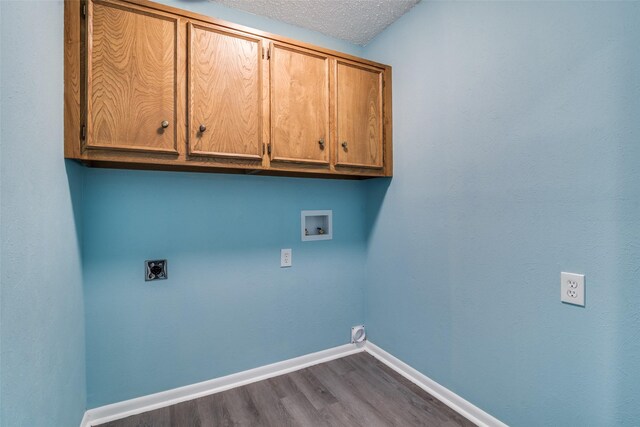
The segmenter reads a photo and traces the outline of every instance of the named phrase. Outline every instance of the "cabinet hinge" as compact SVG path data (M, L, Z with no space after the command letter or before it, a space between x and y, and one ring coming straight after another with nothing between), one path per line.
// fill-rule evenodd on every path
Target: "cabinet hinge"
M270 58L270 48L267 48L267 60L271 59Z
M83 3L82 6L82 17L86 19L87 9L86 3Z
M86 139L86 127L87 126L83 125L81 127L81 139L84 140Z
M270 156L271 152L271 143L267 144L267 152Z

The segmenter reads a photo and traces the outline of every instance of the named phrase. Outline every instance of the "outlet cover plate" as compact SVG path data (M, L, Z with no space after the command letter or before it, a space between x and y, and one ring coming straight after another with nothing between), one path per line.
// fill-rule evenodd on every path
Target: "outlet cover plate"
M145 281L161 280L167 279L168 275L167 268L167 259L163 260L149 260L145 261Z
M290 249L281 249L281 265L280 263L281 268L291 267L292 265L292 250Z
M561 301L564 303L585 307L585 275L580 274L561 272Z

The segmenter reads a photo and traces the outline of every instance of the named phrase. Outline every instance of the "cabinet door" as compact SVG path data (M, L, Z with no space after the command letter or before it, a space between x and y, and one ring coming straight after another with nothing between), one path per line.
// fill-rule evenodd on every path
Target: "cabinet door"
M337 160L336 165L367 168L383 168L383 139L382 86L382 70L375 68L338 60L336 66L336 88Z
M217 27L189 24L188 32L189 48L189 154L194 155L258 160L262 158L262 43L261 39L230 32Z
M176 124L177 60L177 18L157 13L135 6L127 6L100 0L89 2L87 78L87 138L86 147L136 151L176 153L177 128Z
M327 56L299 48L273 43L270 48L271 116L271 142L272 146L271 160L279 161L329 165L329 60Z

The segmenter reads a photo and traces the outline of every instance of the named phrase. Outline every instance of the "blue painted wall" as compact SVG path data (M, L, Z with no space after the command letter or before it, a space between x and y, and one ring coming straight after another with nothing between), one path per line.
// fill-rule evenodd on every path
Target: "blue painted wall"
M391 182L371 181L368 193L369 224L365 316L372 341L512 426L586 426L637 425L639 414L640 330L639 288L640 222L640 2L422 2L366 47L365 55L394 66L394 141L395 175ZM587 274L587 307L579 308L559 303L559 275L562 270Z
M221 376L347 343L350 327L363 319L364 237L365 200L362 182L197 174L91 170L86 173L84 216L85 225L84 253L89 407L97 406ZM333 209L335 238L330 241L300 242L300 209ZM144 282L144 259L168 258L170 275L166 281ZM280 269L280 248L293 248L293 268Z
M0 174L0 260L2 268L0 274L0 426L78 426L85 408L85 352L80 239L81 171L79 166L65 163L63 156L63 7L62 2L41 2L1 1L0 6L1 61L0 74L1 107L0 137L2 141Z
M87 346L88 407L94 407L205 380L347 343L351 326L362 322L365 240L365 186L363 182L226 175L98 170L86 169L84 193L84 257ZM171 2L172 5L359 55L359 48L315 33L206 2ZM300 211L306 209L333 209L335 230L333 241L300 242ZM152 283L144 282L143 261L156 258L168 258L169 280ZM293 248L293 268L279 268L280 248Z

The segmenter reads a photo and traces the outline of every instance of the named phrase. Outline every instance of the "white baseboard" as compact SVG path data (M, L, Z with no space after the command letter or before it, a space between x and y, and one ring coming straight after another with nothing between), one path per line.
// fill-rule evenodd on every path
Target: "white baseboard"
M461 415L481 427L509 427L499 420L433 380L369 341L367 341L364 347L365 351L372 355L386 365L417 385Z
M222 377L137 398L92 409L86 411L81 423L80 427L90 427L144 412L168 406L281 375L360 352L365 351L420 387L464 417L481 427L508 427L507 425L395 357L367 340L363 345L348 344L237 373Z
M85 411L85 412L81 421L80 426L81 427L90 427L89 412L90 411Z
M165 391L104 406L87 410L82 420L81 427L87 427L96 426L107 422L197 398L274 377L339 358L364 351L361 345L348 344L256 368L222 377Z

